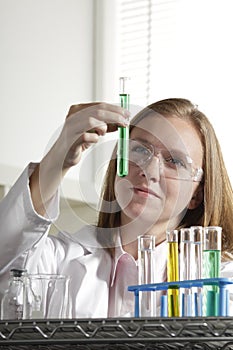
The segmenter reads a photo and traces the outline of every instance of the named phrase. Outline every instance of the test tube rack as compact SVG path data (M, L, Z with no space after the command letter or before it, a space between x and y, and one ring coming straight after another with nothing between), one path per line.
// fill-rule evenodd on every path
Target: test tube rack
M135 302L135 317L140 317L139 297L139 293L143 292L147 292L166 291L170 288L178 288L176 289L186 288L184 289L195 287L201 288L205 286L215 286L219 287L219 301L218 316L228 316L229 310L229 294L226 286L233 284L233 280L228 278L210 278L206 279L202 279L181 281L169 282L158 283L137 285L129 286L127 291L134 292ZM161 308L161 317L166 317L163 306Z

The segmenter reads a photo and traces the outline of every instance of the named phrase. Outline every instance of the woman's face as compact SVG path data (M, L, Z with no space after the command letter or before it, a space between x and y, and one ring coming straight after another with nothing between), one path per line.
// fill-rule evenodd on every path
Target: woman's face
M159 156L154 155L147 163L142 165L129 162L129 175L123 178L116 176L115 183L115 191L117 200L122 210L122 224L131 222L138 219L148 225L161 224L168 226L169 221L177 225L180 221L192 198L199 184L198 182L194 182L190 179L180 179L180 174L169 178L170 170L164 171L164 166L163 159L167 159L167 154L177 154L181 155L182 159L192 159L192 167L202 168L203 154L203 150L200 138L194 127L185 121L173 116L165 118L163 117L159 118L152 115L140 121L132 131L130 137L133 145L137 141L152 148L161 151Z

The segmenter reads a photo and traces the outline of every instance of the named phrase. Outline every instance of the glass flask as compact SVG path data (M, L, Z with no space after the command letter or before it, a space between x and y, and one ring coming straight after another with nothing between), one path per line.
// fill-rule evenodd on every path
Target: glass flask
M9 287L5 292L2 299L1 304L1 319L5 319L9 320L11 319L18 320L23 318L24 291L25 283L25 279L27 275L27 271L23 269L17 269L15 268L10 271Z

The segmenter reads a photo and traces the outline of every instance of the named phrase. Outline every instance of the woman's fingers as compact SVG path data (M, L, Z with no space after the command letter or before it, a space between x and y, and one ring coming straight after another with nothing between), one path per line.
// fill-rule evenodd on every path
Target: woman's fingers
M104 135L108 131L113 131L117 129L117 126L127 126L130 114L127 110L121 108L121 107L109 104L103 103L92 103L88 104L77 105L71 106L67 118L74 123L79 122L79 127L80 131L84 132L88 131L93 130L100 135Z
M117 126L124 126L128 125L129 116L129 112L118 106L105 103L99 103L80 104L71 106L68 114L61 134L57 142L57 145L64 155L64 163L63 167L66 168L70 167L78 163L81 157L82 152L93 144L98 142L99 136L102 136L109 132L117 130Z

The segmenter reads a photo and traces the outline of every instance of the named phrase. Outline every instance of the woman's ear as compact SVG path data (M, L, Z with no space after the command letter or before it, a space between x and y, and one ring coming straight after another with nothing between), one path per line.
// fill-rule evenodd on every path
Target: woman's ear
M200 184L194 193L188 206L188 209L196 209L203 201L204 195L203 190L203 186L204 185Z

